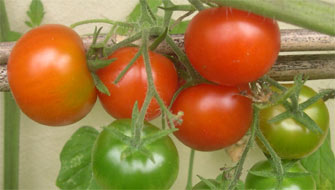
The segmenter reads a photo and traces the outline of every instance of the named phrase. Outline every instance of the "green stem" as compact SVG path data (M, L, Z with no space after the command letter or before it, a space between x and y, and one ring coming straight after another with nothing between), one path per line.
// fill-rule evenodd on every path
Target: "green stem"
M263 144L270 155L273 161L274 166L277 173L277 184L276 189L279 189L282 183L283 179L284 171L281 161L280 157L278 156L271 146L269 142L268 142L259 128L259 126L257 126L257 133L256 133L258 138L262 143Z
M133 27L137 24L133 23L129 23L117 21L115 21L107 19L90 19L92 20L88 20L80 21L70 25L71 28L74 28L78 26L86 24L99 23L104 23L113 25L117 25L127 27Z
M317 0L278 0L274 1L264 0L201 0L204 2L213 2L219 5L224 6L230 6L239 9L250 11L255 13L261 15L302 27L306 28L327 34L331 35L335 35L335 5L333 4Z
M259 114L260 110L257 106L253 105L253 119L251 127L251 134L246 146L246 147L243 152L241 158L238 162L235 169L234 173L234 177L230 183L228 189L231 190L235 189L237 182L240 177L246 157L248 153L254 142L255 135L259 124Z
M195 150L193 149L191 149L190 154L189 163L188 176L187 181L186 190L192 190L192 179L193 175L192 177L194 162Z
M164 14L163 27L168 28L170 24L170 22L173 12L172 10L164 10ZM165 8L169 8L167 7L172 6L175 5L169 0L163 0L163 4Z
M141 32L139 32L137 33L132 36L128 38L123 40L116 44L111 47L107 48L104 48L104 55L109 55L118 49L126 46L135 41L140 39L141 37Z
M5 109L4 117L5 115L4 122L4 189L18 189L19 175L19 145L20 123L20 111L13 98L11 92L4 92L4 111Z
M190 77L194 80L202 78L193 67L189 61L186 55L174 42L172 38L168 35L166 37L166 41L169 46L171 47L174 52L178 57L179 61L184 65Z
M188 0L189 2L190 3L197 9L200 11L204 9L205 9L205 8L201 1L199 0Z

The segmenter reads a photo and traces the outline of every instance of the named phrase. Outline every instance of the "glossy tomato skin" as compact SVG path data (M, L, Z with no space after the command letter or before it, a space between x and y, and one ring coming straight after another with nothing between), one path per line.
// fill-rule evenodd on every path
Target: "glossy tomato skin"
M109 96L99 92L98 93L99 98L103 106L108 113L115 118L119 119L122 118L131 118L132 110L136 100L140 109L145 99L147 88L147 75L145 69L144 61L141 55L134 64L128 71L118 84L113 83L116 78L131 60L138 51L139 49L135 47L126 47L118 50L112 54L109 58L116 58L116 61L104 68L97 71L97 73L102 81L107 87L109 90L111 95ZM162 55L153 52L149 52L150 62L152 69L154 83L158 93L167 106L169 105L174 93L177 89L178 85L178 78L175 67L170 60ZM152 120L160 115L160 108L156 100L153 100L150 104L146 116L146 120Z
M111 126L104 129L98 137L94 146L92 154L93 174L98 184L102 187L108 189L168 189L172 186L178 175L179 161L177 149L170 137L164 137L146 146L146 147L151 153L155 161L154 163L146 156L138 152L136 152L130 156L122 160L121 159L121 153L128 147L108 131L109 127L113 127L119 130L124 134L130 136L132 130L130 126L132 120L128 119L121 119L113 122ZM160 130L149 123L145 123L145 127L143 129L143 138Z
M185 34L185 51L191 63L202 76L211 81L224 85L234 85L251 82L256 80L265 74L275 62L279 52L280 46L280 33L279 28L275 20L256 15L252 13L243 11L228 7L220 7L207 9L200 12L193 18L189 24Z
M260 113L260 128L262 132L268 141L279 156L283 159L299 159L307 156L311 154L319 148L327 135L329 126L329 113L327 108L325 104L321 99L319 101L313 104L304 110L305 113L310 116L322 130L324 132L322 134L314 133L304 126L291 118L286 119L281 121L270 124L267 121L277 115L287 110L281 105L274 106L263 110ZM303 86L300 93L299 100L299 104L314 96L317 94L314 90L307 86ZM258 141L257 141L261 148L265 151L265 147ZM285 86L289 87L292 85L287 85Z
M316 185L315 181L311 175L306 175L308 176L290 177L284 177L280 190L316 190ZM274 177L268 177L258 176L248 172L245 183L245 188L248 189L258 189L275 190L277 181L278 180ZM253 171L272 171L273 169L270 162L268 161L260 161L255 164L250 170ZM303 173L307 172L300 163L301 162L296 162L291 168L286 171L288 172Z
M210 84L201 84L183 90L178 96L173 104L172 110L175 114L181 111L185 114L182 116L183 124L175 126L180 129L174 133L177 138L186 145L194 149L202 151L211 151L223 148L235 143L242 138L249 128L252 120L252 111L251 100L239 94L239 89L236 87L227 87Z
M8 65L8 79L11 90L17 103L23 112L33 120L42 124L53 126L60 126L73 123L84 117L92 108L97 98L95 86L92 78L86 64L85 50L79 35L69 28L62 25L53 24L51 25L44 25L33 29L24 35L19 40L14 47L9 58Z

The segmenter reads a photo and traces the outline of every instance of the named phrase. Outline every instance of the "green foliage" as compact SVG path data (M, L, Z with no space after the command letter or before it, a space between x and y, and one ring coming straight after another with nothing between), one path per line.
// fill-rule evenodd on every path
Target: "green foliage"
M60 171L57 178L56 185L61 189L79 189L77 190L99 189L98 185L97 185L93 176L91 164L91 152L95 141L99 133L96 129L88 126L83 126L77 130L67 142L64 146L60 155L61 167Z
M331 147L330 130L328 134L328 135L322 146L315 152L311 155L301 160L301 164L312 174L315 180L317 185L317 189L322 190L324 190L335 189L335 161L334 154L331 149Z
M184 21L180 22L171 29L170 34L181 34L185 33L187 27L190 21Z
M133 22L135 23L139 21L141 14L141 7L139 3L138 3L129 15L127 16L126 21L129 22ZM158 11L158 7L162 4L162 0L148 0L147 2L149 7L151 8L152 12L152 13L156 15ZM117 29L117 33L121 35L125 35L129 33L128 32L129 28L125 27L120 27Z
M30 19L29 21L25 21L26 25L32 28L40 25L43 19L44 15L45 14L43 5L41 1L39 0L32 0L31 5L30 3L29 11L28 9L27 14Z
M147 2L152 11L152 12L157 19L157 23L158 25L162 25L164 21L163 17L157 14L160 7L162 4L162 0L148 0ZM127 16L126 21L128 22L135 23L139 21L141 14L141 7L139 3L138 3L129 15ZM183 34L186 30L189 21L184 21L177 23L170 31L169 33L172 34ZM127 35L129 32L129 27L124 26L120 26L117 30L116 33L122 35ZM175 22L172 18L171 23L172 24Z

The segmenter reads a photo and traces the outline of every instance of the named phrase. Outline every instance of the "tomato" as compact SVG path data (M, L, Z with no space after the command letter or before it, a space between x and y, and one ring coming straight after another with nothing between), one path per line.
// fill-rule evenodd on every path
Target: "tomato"
M111 125L103 130L98 137L94 146L92 154L92 163L94 176L98 184L102 187L108 189L167 189L172 186L178 174L179 163L178 152L173 142L170 137L166 136L145 146L153 156L154 162L147 156L139 152L136 152L129 156L121 160L121 153L129 146L122 142L109 131L109 128L115 128L124 134L130 136L131 132L131 120L129 119L115 120ZM143 130L142 137L144 138L159 131L158 128L146 122Z
M201 84L183 90L178 96L173 104L172 108L173 114L182 111L184 114L182 118L183 121L181 125L175 126L180 129L174 133L177 138L186 145L194 149L204 151L211 151L223 148L235 143L242 138L249 128L252 120L252 111L251 100L239 94L239 89L236 87L227 87L210 84Z
M84 117L91 109L95 103L97 95L94 83L86 64L86 58L83 44L78 34L68 27L60 25L53 24L51 25L45 25L31 30L23 36L15 45L10 55L8 63L8 79L11 90L17 103L23 112L33 120L42 124L53 126L59 126L73 123Z
M314 190L316 189L316 185L315 181L311 175L306 175L304 176L289 177L285 176L282 183L281 190ZM247 175L245 183L245 188L248 189L260 189L275 190L276 184L277 186L277 181L276 177L268 177L258 176L253 174L249 172ZM273 169L270 162L268 161L261 161L252 166L251 171L262 172L271 172ZM296 162L291 168L286 171L288 172L301 173L305 173L307 172L300 163L301 162Z
M318 148L323 142L327 134L329 126L329 115L328 110L325 104L322 100L320 100L305 109L304 112L322 129L323 133L321 134L312 132L307 128L303 125L291 118L286 119L281 121L269 124L267 121L277 115L287 110L281 105L273 106L269 108L265 109L260 112L260 128L262 132L272 147L281 158L286 159L299 159L307 156L311 154L318 149ZM314 96L317 94L314 90L304 85L301 90L298 102L301 103ZM259 141L258 143L261 148L265 151L264 147Z
M109 96L102 93L98 93L99 98L103 106L108 113L115 118L131 118L132 108L137 100L139 108L141 108L145 98L147 90L147 76L145 68L144 61L142 56L139 57L134 64L117 84L113 83L116 78L119 74L128 64L138 51L139 49L135 47L125 47L127 48L122 48L113 53L109 58L117 58L114 62L108 66L98 70L97 74L105 85L106 85L111 95ZM154 83L158 93L167 106L170 102L174 93L177 89L178 85L178 77L173 63L167 58L162 55L153 52L149 52L150 61ZM152 100L149 106L146 116L146 120L154 119L160 115L160 108L156 100Z
M221 7L206 9L200 12L193 18L189 24L185 34L185 51L191 63L202 76L211 81L224 85L235 85L255 81L267 72L275 62L279 52L280 46L280 33L279 28L275 20L256 15L252 13L227 7Z

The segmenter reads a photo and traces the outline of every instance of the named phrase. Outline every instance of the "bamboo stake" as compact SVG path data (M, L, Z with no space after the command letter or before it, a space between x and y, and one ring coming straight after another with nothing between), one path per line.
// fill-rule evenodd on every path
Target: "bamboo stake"
M327 54L321 54L289 55L285 55L279 56L276 63L268 74L273 78L277 80L287 81L293 79L295 75L302 73L306 75L311 79L335 79L335 53L329 53ZM335 37L333 37L303 29L299 29L295 30L281 30L281 52L302 51L335 51ZM0 63L6 63L12 47L16 43L12 42L6 42L4 43L0 43ZM0 91L8 91L9 89L7 78L7 72L6 65L2 64L0 67ZM165 54L172 54L172 51L167 44L163 43L157 48L157 52ZM179 47L183 48L184 41L183 40L183 35L174 35L173 38L175 42ZM88 48L93 38L89 36L82 37L85 48ZM124 38L121 36L114 36L113 40L117 42ZM103 41L103 35L98 39Z

